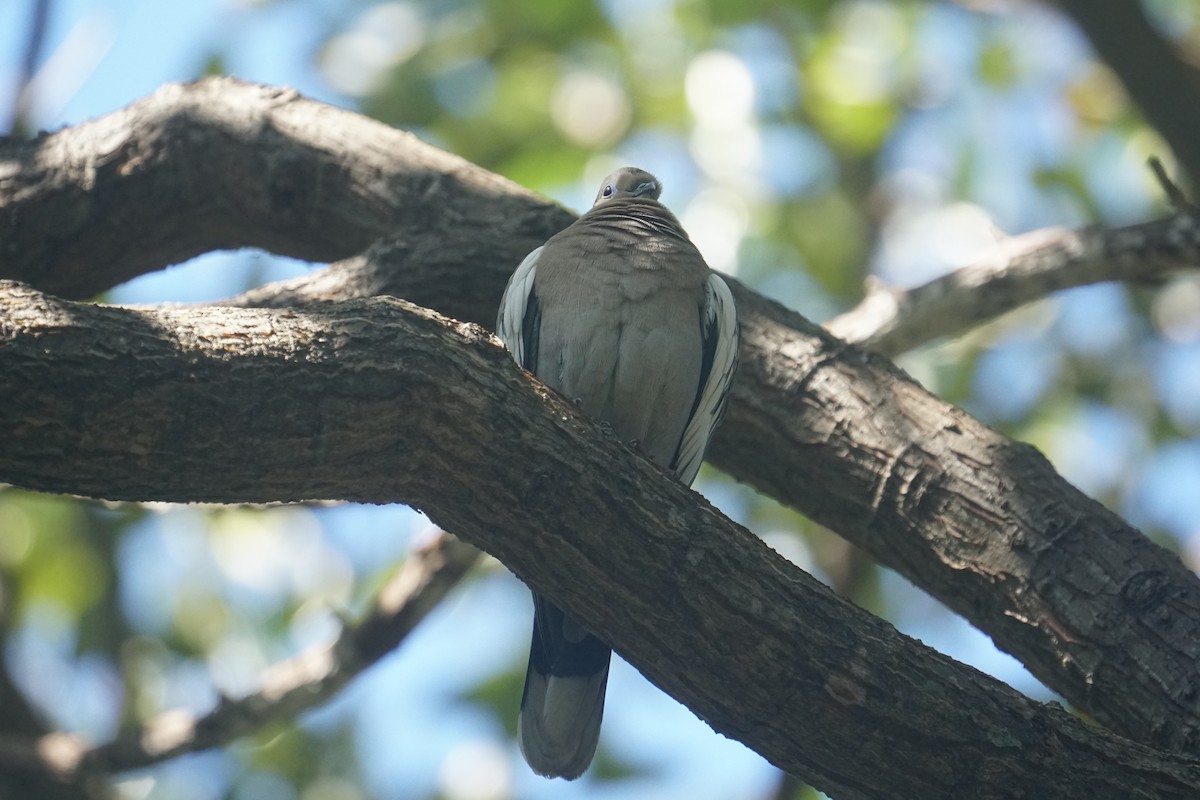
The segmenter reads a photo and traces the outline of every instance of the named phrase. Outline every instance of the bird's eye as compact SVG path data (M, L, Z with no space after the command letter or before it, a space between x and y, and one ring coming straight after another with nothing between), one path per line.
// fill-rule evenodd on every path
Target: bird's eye
M608 198L612 196L614 192L614 188L613 184L606 184L602 192L602 196L605 198Z

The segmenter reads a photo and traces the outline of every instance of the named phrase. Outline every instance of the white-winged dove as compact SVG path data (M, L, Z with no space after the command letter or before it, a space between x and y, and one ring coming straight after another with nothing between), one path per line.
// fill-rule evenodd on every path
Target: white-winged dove
M507 283L496 327L517 363L614 430L688 485L696 478L709 438L722 417L737 357L738 337L735 307L729 288L708 266L673 214L658 201L662 185L644 170L626 167L605 178L592 209L526 257ZM591 762L598 742L611 652L608 646L535 591L535 615L531 650L518 726L521 751L534 771L548 777L578 778Z

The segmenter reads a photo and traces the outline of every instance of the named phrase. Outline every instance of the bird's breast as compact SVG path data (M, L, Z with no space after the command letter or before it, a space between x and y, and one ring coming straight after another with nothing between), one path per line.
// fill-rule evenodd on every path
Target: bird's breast
M589 414L608 422L622 439L639 442L644 451L659 463L668 463L677 448L699 385L702 354L699 301L691 287L674 286L651 273L622 275L617 279L596 271L557 294L539 298L541 317L538 377L569 398L578 401Z

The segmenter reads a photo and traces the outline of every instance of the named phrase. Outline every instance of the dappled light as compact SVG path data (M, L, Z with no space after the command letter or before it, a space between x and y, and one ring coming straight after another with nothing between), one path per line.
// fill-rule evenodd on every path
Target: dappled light
M47 466L71 452L57 439L0 494L0 798L15 745L65 731L63 763L96 746L95 767L125 800L581 799L814 800L827 796L790 778L739 739L785 733L794 721L695 714L670 695L706 684L710 653L672 653L676 683L615 663L596 762L579 782L544 781L526 767L514 739L531 615L526 588L502 563L432 526L441 508L385 504L443 468L467 486L475 457L455 462L458 399L482 421L513 409L474 390L448 359L420 360L425 333L373 349L405 354L389 373L360 352L379 312L403 319L412 308L382 294L436 307L421 331L446 330L479 371L506 360L488 331L505 280L527 252L588 208L604 175L633 164L661 178L662 198L711 268L733 278L745 347L727 428L785 448L748 453L720 439L694 488L779 556L908 636L1015 689L1058 724L1056 704L1157 757L1196 742L1189 718L1128 722L1111 704L1082 708L1115 666L1081 651L1118 629L1051 615L1059 595L1041 554L1119 524L1079 532L1075 508L1046 487L1004 483L1011 475L1060 476L1194 572L1200 569L1200 300L1195 219L1200 166L1161 121L1174 96L1146 97L1112 58L1083 1L663 0L420 2L413 0L52 4L47 30L38 35L20 2L0 10L0 125L15 136L0 143L0 280L43 310L42 327L20 323L4 336L45 336L39 359L103 360L117 374L141 339L165 353L160 370L139 375L134 420L73 383L13 435L54 434L83 419L76 443L126 466L133 487L175 430L189 430L191 469L210 452L237 455L191 496L179 474L158 473L146 497L239 503L105 502L96 474L77 491ZM72 129L134 103L162 85L207 74L289 88L267 98L231 81L232 106L177 112L173 97L223 89L215 83L161 93L141 108L162 127L120 117L99 155L15 134ZM1185 629L1171 581L1131 556L1136 576L1113 588L1119 557L1069 586ZM575 490L524 430L510 461L541 457L522 480L498 489L533 507ZM1200 5L1117 2L1143 9L1185 66L1200 54ZM239 431L286 425L283 450L209 441L196 433L213 414ZM872 689L848 646L842 672L822 690L855 715ZM311 384L263 382L256 403L231 406L254 369L313 369ZM165 413L153 393L218 375L228 385ZM361 434L372 420L416 415L430 413L423 439ZM809 676L799 662L730 682L786 685L799 698ZM804 466L835 458L868 490L819 485ZM293 114L301 95L384 123L351 128L306 106ZM92 342L76 326L91 313L126 324L117 340ZM807 752L794 760L834 790L855 784ZM427 473L358 475L364 464L412 462L415 441ZM912 531L940 511L950 521L929 548ZM208 161L175 174L160 167L194 146ZM413 150L386 124L470 162ZM43 36L36 70L21 79L19 53ZM50 185L67 187L45 204L4 211ZM361 359L343 383L319 383L350 354ZM583 586L589 550L563 532ZM331 430L364 436L351 450L325 446ZM580 434L568 408L555 417L561 442ZM228 163L210 155L248 142L254 155ZM272 417L309 393L312 416ZM72 800L100 797L75 778L61 782ZM802 328L794 311L863 349ZM1171 673L1154 679L1172 693L1196 676ZM1015 518L1046 522L1030 547ZM986 458L954 443L987 434ZM440 395L408 379L423 363ZM1058 663L1021 636L1063 647ZM896 698L936 685L921 673ZM979 490L956 509L959 480ZM687 626L694 607L656 623ZM510 368L510 384L547 389ZM392 249L359 256L379 236ZM1020 764L1027 741L999 761ZM953 749L934 741L929 764ZM378 381L363 400L355 379ZM1188 85L1164 75L1165 93Z

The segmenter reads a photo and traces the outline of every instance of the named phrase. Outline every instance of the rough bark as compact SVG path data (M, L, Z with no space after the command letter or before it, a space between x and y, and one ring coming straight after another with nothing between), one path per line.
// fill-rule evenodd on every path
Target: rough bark
M1196 751L1200 712L1199 581L1175 558L1068 485L1032 448L1009 441L923 391L886 361L839 342L788 311L738 286L737 292L744 337L743 365L728 418L710 454L717 465L841 533L962 613L1064 696L1118 732L1156 746ZM568 214L449 156L436 157L409 137L312 102L225 80L166 89L123 118L122 141L147 142L148 130L182 130L193 143L208 136L248 159L238 171L269 176L272 160L313 162L293 171L296 197L353 207L361 196L380 197L380 208L416 202L421 210L395 215L399 235L368 252L300 280L259 290L241 299L242 304L286 306L388 293L489 325L505 278L526 251L571 219ZM50 223L37 199L71 196L61 180L42 193L20 164L35 163L48 175L74 171L87 179L74 193L98 192L105 202L158 203L153 190L122 195L120 168L99 177L86 171L88 137L106 128L103 120L55 135L79 140L70 147L47 140L27 146L0 184L24 187L7 205L0 198L0 231L8 220L38 218L44 230ZM73 243L72 259L31 260L20 249L0 248L0 274L23 274L60 293L87 294L130 273L96 227L82 227L93 247ZM228 215L217 228L235 227L243 241L270 247L272 238L296 235L290 253L307 254L309 232L292 231L290 217L263 219L270 206L242 198L239 208L212 201ZM145 437L144 414L156 413L164 424L182 424L165 396L155 403L142 396L141 405L117 409L104 424ZM137 254L142 271L164 258L189 256L205 232L201 224L182 245L149 231L154 259ZM74 459L59 453L59 473L40 477L105 495L102 475L85 476ZM260 466L278 471L280 499L294 498L308 460L302 457ZM306 456L315 436L338 419L294 418L296 454ZM201 410L181 395L182 421L217 425L224 409ZM269 411L284 375L262 373L260 406ZM49 406L38 429L25 428L32 441L75 409ZM138 165L153 173L183 169L146 151ZM190 195L182 195L166 227L180 228L188 218ZM344 406L344 415L381 413L387 403ZM256 181L231 176L240 191L253 195ZM192 123L181 128L168 122L174 112ZM275 232L254 240L258 222ZM145 491L166 491L166 475ZM139 177L144 187L172 181ZM329 480L347 464L328 464ZM299 319L313 311L299 307L288 312ZM50 465L53 447L34 462ZM363 225L344 241L372 233ZM61 151L73 154L65 165L54 160ZM140 207L115 213L137 217ZM172 154L188 149L161 143Z
M562 603L666 691L684 702L718 731L748 743L775 764L839 798L1194 797L1200 790L1200 765L1186 756L1161 753L1088 727L1056 707L1040 704L897 633L890 625L846 603L520 371L490 336L400 301L384 298L302 309L128 309L74 304L8 284L0 308L0 368L12 391L0 406L0 426L12 433L0 464L0 477L50 491L72 491L115 498L231 502L323 498L408 503L502 560L531 585Z
M351 256L387 232L401 239L465 225L477 228L474 257L483 263L498 262L494 244L526 252L572 221L571 214L502 178L377 121L302 98L297 93L218 78L187 85L169 84L149 97L104 117L29 141L0 139L0 277L22 281L67 298L87 298L126 280L209 251L250 246L317 262Z
M1013 442L924 391L884 359L845 345L805 320L733 282L743 333L742 362L728 416L708 456L719 468L835 530L964 615L1056 691L1115 730L1147 743L1196 752L1200 727L1200 616L1200 584L1183 564L1061 478L1034 448ZM461 290L473 280L491 283L493 272L461 258L455 247L436 237L430 242L386 242L313 276L252 291L237 302L282 307L386 291L467 319L489 320L501 287L483 307L467 299L487 292ZM1049 282L1081 275L1089 263L1098 274L1111 275L1124 263L1127 275L1197 263L1194 218L1152 224L1155 238L1140 239L1149 228L1086 235L1096 242L1138 242L1155 263L1149 267L1131 256L1132 244L1107 261L1092 248L1063 248L1059 272L1038 278Z
M921 391L886 362L844 347L801 318L739 287L745 347L736 395L711 457L724 469L845 535L972 620L1054 689L1122 734L1159 746L1195 751L1200 710L1198 685L1200 585L1180 563L1062 481L1031 448L1013 444ZM253 305L283 305L387 293L489 324L506 275L526 251L571 218L565 212L384 126L300 98L225 80L210 80L185 88L168 88L130 110L59 134L70 146L46 138L21 151L0 192L0 221L39 218L45 202L92 193L117 216L139 216L162 204L152 187L176 181L156 174L183 175L181 136L196 151L208 137L219 164L238 152L247 160L223 179L243 184L206 186L200 194L233 192L240 202L183 195L166 228L181 229L194 201L224 212L218 230L234 227L252 241L255 221L296 236L289 253L307 253L305 215L271 217L270 190L254 201L254 186L271 186L271 163L314 161L292 171L295 196L335 205L369 195L382 207L417 205L418 211L395 214L397 238L307 278L254 292L241 301ZM31 261L20 247L0 252L0 273L29 274L58 291L84 295L135 271L119 266L127 245L107 248L102 227L77 230L76 257ZM143 271L162 258L187 256L209 229L198 223L184 243L153 235L137 261ZM139 155L136 169L117 167L101 175L87 168L114 137L126 143L115 150ZM366 206L337 219L372 219ZM360 225L345 241L372 234L370 225ZM80 184L55 178L73 174ZM257 242L270 248L273 234ZM21 164L39 164L30 175Z

